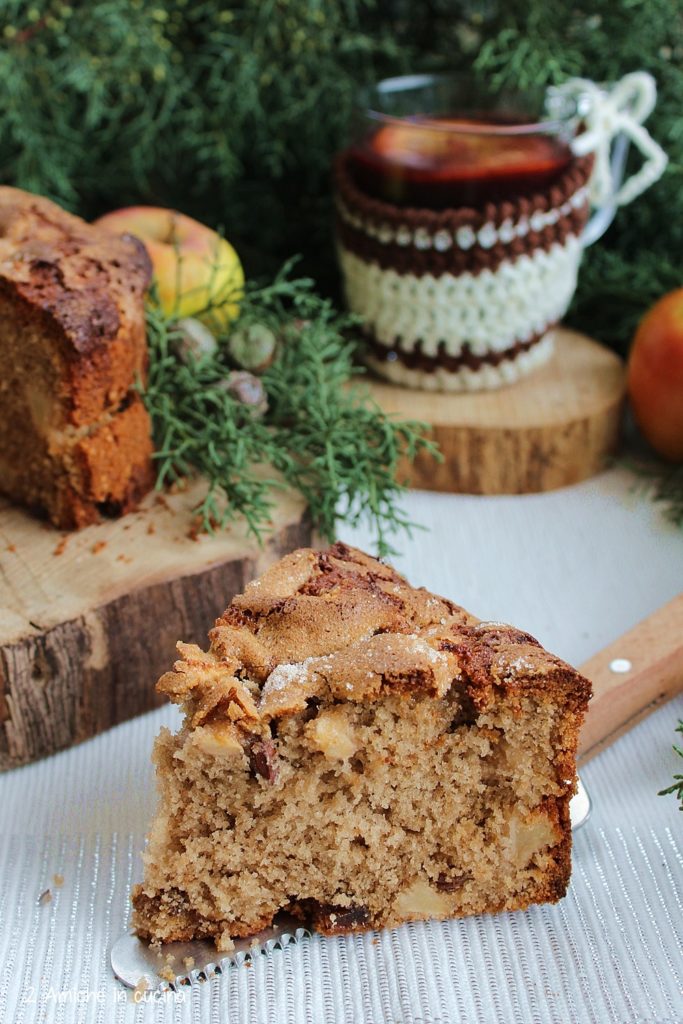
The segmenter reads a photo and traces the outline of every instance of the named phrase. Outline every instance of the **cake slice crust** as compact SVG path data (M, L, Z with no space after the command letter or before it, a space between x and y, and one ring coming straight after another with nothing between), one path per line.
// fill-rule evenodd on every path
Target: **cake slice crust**
M158 688L185 709L185 724L176 736L163 730L154 750L161 799L145 856L145 878L134 894L134 924L140 936L161 941L211 936L225 949L233 937L253 934L270 924L278 910L290 910L326 933L388 927L407 921L518 909L564 896L570 875L571 839L568 804L575 787L575 756L578 732L590 693L590 683L519 629L479 620L452 602L411 586L389 566L338 543L326 551L302 550L289 555L234 599L210 635L209 651L181 643L175 669L161 678Z

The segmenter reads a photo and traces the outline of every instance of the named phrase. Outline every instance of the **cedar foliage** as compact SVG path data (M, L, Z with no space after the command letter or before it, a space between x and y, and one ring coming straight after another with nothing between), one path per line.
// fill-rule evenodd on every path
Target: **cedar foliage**
M639 67L654 73L661 97L648 126L670 155L665 178L630 209L621 212L605 239L587 254L571 320L623 351L644 308L664 291L681 284L680 255L683 250L683 23L683 0L533 0L521 5L495 0L342 0L338 4L313 0L91 0L87 4L54 0L3 0L0 33L0 74L4 95L0 115L0 176L3 181L46 194L87 217L124 204L142 202L177 207L224 230L245 258L249 273L272 273L285 257L302 251L305 271L313 270L327 291L336 283L330 226L329 168L331 155L343 139L357 87L381 76L410 71L475 68L478 73L523 85L557 82L572 74L608 81Z
M424 437L425 425L384 414L362 383L363 370L354 360L356 344L347 337L355 319L337 311L330 300L319 297L311 279L292 279L290 263L264 288L248 286L241 298L238 320L217 332L215 350L198 355L183 351L181 325L161 310L154 288L148 300L147 319L150 364L147 384L140 389L152 422L159 489L199 474L209 486L196 510L195 528L211 532L242 516L249 531L260 541L267 532L277 491L284 483L303 494L314 529L329 541L334 539L337 516L353 526L363 520L373 532L380 557L393 552L389 538L414 526L402 510L401 462L423 452L439 458L435 445ZM230 335L250 324L265 326L277 340L275 359L259 378L267 400L265 410L240 401L228 388L231 371L239 370L229 346ZM209 318L215 306L203 311Z

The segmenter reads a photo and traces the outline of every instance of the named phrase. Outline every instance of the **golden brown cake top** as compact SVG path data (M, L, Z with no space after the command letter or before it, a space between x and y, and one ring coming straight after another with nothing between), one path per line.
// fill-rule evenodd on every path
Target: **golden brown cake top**
M142 242L130 235L114 236L65 211L48 199L6 186L0 186L0 283L10 284L28 304L61 327L67 342L77 356L85 355L113 338L129 323L139 319L142 295L151 281L151 263Z
M455 683L479 711L484 710L502 688L516 701L529 686L552 695L558 689L582 711L590 695L590 684L572 668L543 649L533 637L508 625L481 621L448 600L412 586L390 566L338 542L325 551L299 549L281 560L235 597L210 634L211 646L206 654L194 645L178 645L182 658L157 684L175 703L183 703L191 726L226 721L257 730L270 720L304 710L312 700L371 702L388 692L443 697Z

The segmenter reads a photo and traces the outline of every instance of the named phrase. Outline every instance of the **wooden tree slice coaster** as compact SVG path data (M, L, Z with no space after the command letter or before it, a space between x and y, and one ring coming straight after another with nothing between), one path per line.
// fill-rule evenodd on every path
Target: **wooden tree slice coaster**
M625 369L621 360L611 351L587 337L564 328L555 329L555 352L548 363L524 379L500 390L450 394L413 390L372 380L371 392L384 411L428 423L443 455L444 463L437 463L431 456L420 453L412 467L407 463L401 467L401 475L412 487L430 490L480 494L508 494L547 491L584 480L598 472L617 445L622 404L625 392Z
M149 495L137 512L74 533L63 534L0 498L0 770L26 763L80 741L161 703L153 690L158 677L173 664L177 639L204 644L213 621L247 582L288 551L311 542L311 527L302 498L289 491L278 492L271 533L261 548L241 522L211 536L191 537L192 510L202 494L200 482L185 492L167 496Z

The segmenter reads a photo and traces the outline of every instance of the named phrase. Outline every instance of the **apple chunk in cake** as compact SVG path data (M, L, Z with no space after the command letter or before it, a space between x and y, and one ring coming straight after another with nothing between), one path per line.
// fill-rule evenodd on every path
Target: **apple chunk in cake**
M211 633L209 651L181 642L175 670L163 676L157 687L184 708L185 721L177 736L163 730L154 747L160 798L146 853L144 881L134 893L134 925L141 936L162 941L211 936L226 949L231 937L249 935L268 926L279 909L287 909L327 933L391 926L406 921L518 909L563 897L569 880L571 844L569 803L576 781L575 756L578 732L590 694L590 683L527 634L507 625L480 621L453 603L412 586L388 566L339 542L325 551L299 550L283 559L234 599Z

